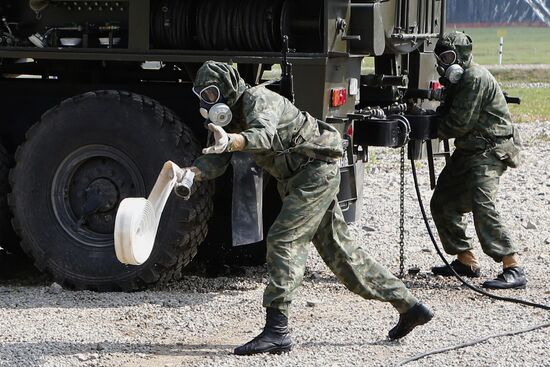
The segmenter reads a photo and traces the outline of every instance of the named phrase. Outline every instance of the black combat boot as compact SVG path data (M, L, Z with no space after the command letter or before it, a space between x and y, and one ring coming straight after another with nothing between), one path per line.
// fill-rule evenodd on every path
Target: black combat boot
M432 310L425 305L419 302L404 314L401 314L398 322L396 326L389 331L388 337L392 340L400 339L405 336L409 333L416 327L427 323L433 318L434 314Z
M526 287L527 281L523 268L519 267L512 267L505 269L502 273L498 275L496 279L484 282L482 286L489 289L522 289Z
M480 268L473 268L470 266L466 265L456 259L449 265L454 269L458 275L463 276L474 278L480 277ZM446 265L435 267L432 268L432 273L436 275L440 275L446 277L452 276L454 275L450 267Z
M276 354L291 351L293 344L288 329L288 319L280 310L273 308L266 308L266 324L262 333L249 342L235 349L233 354L240 355L250 355L262 353L269 353Z

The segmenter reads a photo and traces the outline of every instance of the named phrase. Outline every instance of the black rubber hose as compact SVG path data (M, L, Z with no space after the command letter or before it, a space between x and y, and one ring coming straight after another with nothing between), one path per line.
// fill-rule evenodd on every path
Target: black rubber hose
M175 49L182 49L186 48L184 30L185 32L185 22L184 18L186 5L186 1L178 1L176 9L174 18L175 22L174 26L176 31L176 38Z
M254 50L254 42L253 37L249 23L249 20L252 15L252 10L251 12L252 5L255 0L250 0L243 4L242 11L243 15L241 19L242 19L242 27L243 33L245 38L246 50Z
M459 275L456 272L450 265L443 254L439 246L431 229L429 222L423 203L418 182L418 179L414 160L411 160L412 171L414 180L415 188L421 212L430 238L438 254L443 261L452 271L455 277L465 286L478 293L496 300L525 305L546 310L550 310L550 306L515 298L499 296L492 294L470 284Z
M192 0L187 1L188 4L185 10L186 13L184 17L185 23L185 35L186 47L192 49L197 48L196 39L197 29L195 24L196 20L197 4Z
M226 14L228 20L227 25L227 42L229 50L239 50L242 48L240 47L239 32L238 33L239 26L237 16L239 12L238 4L236 0L228 0L227 11L227 16Z
M244 16L242 8L246 2L242 0L235 3L234 16L234 23L231 28L233 28L232 33L233 40L236 44L237 49L243 51L247 49L246 43L246 39L244 29L244 24L243 18Z
M282 36L281 32L282 16L283 0L278 0L273 2L271 10L271 39L274 46L274 51L280 51L282 48Z
M257 21L258 14L258 10L260 5L260 1L254 0L250 5L250 12L251 16L247 18L248 31L251 35L252 46L252 50L261 50L261 36L260 31L257 26L258 26Z
M208 23L208 19L204 19L204 9L208 2L202 2L197 5L196 21L195 19L196 28L198 39L199 48L206 49L208 45L204 35L205 33L204 28Z
M270 35L270 31L271 25L269 17L270 8L273 6L272 0L265 0L260 4L262 5L260 22L259 26L261 27L261 36L263 44L263 49L267 51L273 50L274 48L271 42Z
M170 25L169 40L169 44L171 45L171 49L177 47L178 40L177 17L178 12L179 2L178 0L172 0L170 7L171 11L170 16Z
M402 366L414 361L433 355L447 352L449 351L461 349L466 347L475 345L486 341L490 339L507 336L512 336L550 327L550 323L543 323L545 324L536 325L525 329L517 330L495 334L474 340L459 344L451 346L441 348L437 349L427 352L418 354L410 358L401 361L395 366L397 367Z

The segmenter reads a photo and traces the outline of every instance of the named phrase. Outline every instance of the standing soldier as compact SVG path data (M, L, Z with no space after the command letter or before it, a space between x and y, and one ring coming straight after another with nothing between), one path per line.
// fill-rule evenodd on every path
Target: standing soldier
M455 138L456 149L440 176L431 201L432 215L445 250L449 254L458 256L450 265L460 275L471 277L480 277L480 266L472 248L472 239L466 235L465 213L472 212L477 235L484 252L496 261L503 263L503 272L495 279L484 282L483 286L491 289L524 288L527 282L524 271L519 265L518 250L507 233L495 206L500 177L508 167L517 167L519 151L513 142L514 129L505 97L498 84L489 71L473 62L471 37L463 33L451 32L438 41L435 51L438 64L438 70L446 87L446 100L440 109L442 116L438 130L439 137L443 139ZM453 276L452 271L447 265L432 268L434 275Z
M341 137L333 127L296 108L289 100L261 86L248 87L234 68L222 63L207 62L198 71L193 90L200 98L201 114L210 121L208 128L212 131L215 143L203 151L204 155L198 158L191 168L200 180L209 180L220 176L229 164L232 152L242 151L253 153L257 164L278 180L278 189L283 202L282 208L267 237L267 262L270 279L264 294L263 304L267 311L265 328L261 334L246 344L235 349L235 354L246 355L269 352L273 353L289 351L292 347L287 318L290 304L303 278L309 243L312 242L325 262L347 288L366 299L375 299L391 303L400 314L399 322L389 333L389 339L402 338L417 326L427 323L433 316L432 310L417 300L397 278L371 258L364 247L356 244L350 234L337 200L340 177L337 161L343 155Z

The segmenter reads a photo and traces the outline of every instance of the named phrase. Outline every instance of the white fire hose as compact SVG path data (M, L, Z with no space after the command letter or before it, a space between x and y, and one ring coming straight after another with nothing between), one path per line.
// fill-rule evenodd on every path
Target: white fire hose
M115 222L114 237L116 256L121 263L132 265L141 265L148 260L152 252L162 213L171 192L175 189L177 195L185 199L189 199L195 175L191 170L181 168L173 162L169 161L164 164L155 185L148 198L126 198L120 203Z

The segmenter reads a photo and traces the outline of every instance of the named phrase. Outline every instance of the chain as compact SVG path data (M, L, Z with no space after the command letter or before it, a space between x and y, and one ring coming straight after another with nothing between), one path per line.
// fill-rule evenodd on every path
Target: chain
M404 145L401 149L400 165L400 221L399 228L400 232L399 236L400 266L399 278L404 278L404 265L405 259L404 248L405 230L404 226L405 218L404 219L405 213L405 149Z

